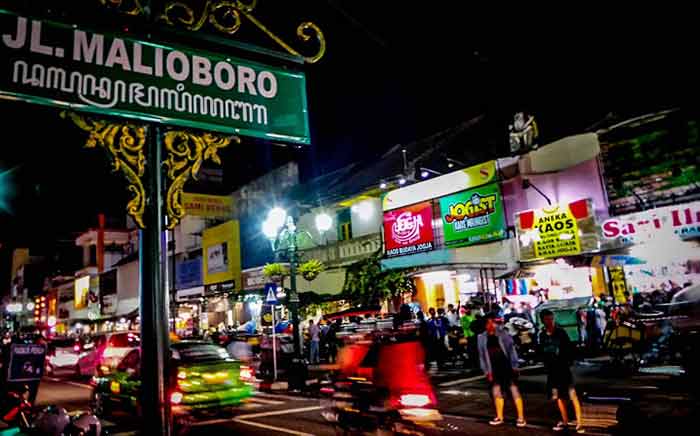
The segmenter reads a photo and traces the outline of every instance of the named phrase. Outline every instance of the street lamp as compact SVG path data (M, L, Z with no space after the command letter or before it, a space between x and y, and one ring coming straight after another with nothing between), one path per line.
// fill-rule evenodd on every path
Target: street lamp
M290 265L290 292L288 298L289 309L292 315L293 334L294 344L294 354L297 359L302 357L301 334L299 326L299 316L298 312L299 300L297 293L296 280L297 258L297 230L292 217L288 215L286 211L278 206L269 211L267 218L262 225L262 233L270 240L273 251L276 257L282 253L286 252Z
M315 222L316 228L320 235L322 241L323 241L323 237L325 233L331 229L333 222L332 218L327 212L322 212L315 216Z

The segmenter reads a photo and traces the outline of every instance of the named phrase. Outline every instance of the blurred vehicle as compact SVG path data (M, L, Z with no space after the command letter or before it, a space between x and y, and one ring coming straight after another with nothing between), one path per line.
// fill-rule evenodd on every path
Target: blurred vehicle
M424 352L419 342L411 335L385 335L372 340L343 347L339 354L340 372L336 379L327 383L320 391L323 396L321 401L322 416L344 433L361 432L389 432L418 435L440 433L442 417L437 408L436 395L424 369Z
M80 375L80 369L78 364L82 349L80 340L73 338L55 338L48 342L47 347L45 374L49 376L53 376L63 372L71 375Z
M138 333L134 332L118 332L88 337L84 338L81 343L81 351L80 358L78 363L79 371L78 375L86 376L101 375L106 375L113 371L126 354L140 346L140 337Z
M99 419L91 413L80 412L69 415L65 409L53 405L45 407L35 413L32 404L28 401L29 393L28 387L24 386L20 392L9 391L0 401L0 436L39 436L100 436L102 432L102 424Z
M253 389L240 378L250 376L250 370L230 357L225 348L203 341L187 341L171 344L171 353L169 383L173 388L169 395L172 413L177 424L184 426L191 417L206 413L221 413L240 403L251 395ZM136 348L130 351L121 359L114 372L108 375L94 377L93 409L99 416L108 416L118 411L140 414L139 393L141 387L140 368L140 349Z

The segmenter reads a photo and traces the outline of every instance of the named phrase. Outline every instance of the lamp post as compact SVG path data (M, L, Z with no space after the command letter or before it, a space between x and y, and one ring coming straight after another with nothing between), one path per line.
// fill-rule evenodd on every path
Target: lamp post
M290 265L290 292L287 300L292 317L294 352L294 357L298 359L302 357L302 351L301 334L299 326L299 299L297 293L296 279L297 259L297 230L292 217L287 215L287 212L283 208L276 207L271 209L266 220L262 226L262 230L266 237L270 240L273 251L276 257L282 252L286 252Z
M302 358L302 351L301 332L299 326L299 298L297 293L296 274L298 263L298 245L297 240L299 232L292 216L288 215L286 211L278 206L269 211L266 221L262 225L262 230L264 234L271 242L272 249L276 256L286 252L290 265L290 292L288 298L288 303L292 318L294 341L294 353L296 358ZM333 221L329 214L322 212L315 217L316 228L322 236L332 227Z

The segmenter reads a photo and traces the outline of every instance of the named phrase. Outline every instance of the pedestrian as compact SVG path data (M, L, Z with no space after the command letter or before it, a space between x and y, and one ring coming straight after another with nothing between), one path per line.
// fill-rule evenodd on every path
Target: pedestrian
M473 368L476 368L477 356L478 356L476 340L476 335L473 329L473 324L476 319L475 315L472 312L472 307L466 304L463 308L464 312L460 319L460 323L464 339L466 342L466 350L469 361L469 365Z
M504 410L505 402L503 394L503 390L510 390L517 413L516 427L525 427L524 406L522 398L516 382L519 374L518 365L518 358L512 338L501 328L496 325L496 314L490 313L485 316L486 324L486 330L478 336L478 348L481 368L491 386L491 391L496 411L496 417L488 423L493 426L499 426L504 424Z
M418 311L416 315L418 322L417 334L420 341L423 347L424 355L424 365L426 370L428 369L432 358L431 353L431 344L430 329L428 325L428 322L425 318L424 312Z
M444 315L444 309L441 308L436 312L434 308L430 308L429 311L431 317L428 323L429 333L431 340L431 359L434 359L437 363L439 369L442 369L444 365L445 349L445 340L446 338L448 321Z
M450 328L458 328L460 325L460 318L458 313L453 304L448 304L448 309L446 315L449 325Z
M317 364L320 362L319 355L320 333L320 327L314 323L313 319L309 319L309 324L308 331L310 339L310 364Z
M566 399L570 400L574 407L576 418L576 433L584 433L581 406L574 387L573 376L569 367L573 364L574 350L572 343L564 329L556 325L553 311L546 309L539 313L544 326L539 336L539 343L541 355L543 357L547 375L547 390L552 399L556 401L561 415L561 421L553 427L553 431L562 431L573 423L569 423Z

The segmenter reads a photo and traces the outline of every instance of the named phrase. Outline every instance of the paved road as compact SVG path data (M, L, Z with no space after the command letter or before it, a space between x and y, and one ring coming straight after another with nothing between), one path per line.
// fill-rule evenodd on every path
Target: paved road
M457 370L434 374L433 378L441 410L453 434L551 434L551 425L558 420L558 413L551 402L547 401L544 390L545 377L541 369L532 368L522 371L519 383L525 400L526 412L530 426L523 430L515 428L513 424L495 429L488 426L487 421L494 415L486 384L482 376ZM232 417L202 421L191 431L194 435L240 433L244 434L329 435L335 434L334 429L323 421L319 411L319 403L317 399L267 393L259 393L235 411ZM639 375L631 377L605 373L595 367L582 365L576 368L576 376L580 395L586 392L601 395L624 395L637 394L656 399L646 403L652 406L648 414L675 416L690 416L695 412L689 411L678 413L685 401L683 397L670 394L679 391L679 386L675 386L669 377ZM42 404L59 404L70 410L86 408L88 403L91 390L87 383L72 380L45 379L40 388L37 403ZM584 403L584 421L588 434L607 434L615 423L616 406ZM118 429L136 428L137 423L131 423L119 420ZM506 417L512 421L515 415L511 405L507 402Z
M320 414L318 399L266 393L257 393L247 403L238 408L231 417L204 420L197 423L190 433L194 435L235 434L266 435L295 435L299 436L314 435L323 436L336 434L334 428L326 423ZM514 435L547 435L552 433L547 425L532 425L524 429L517 429L512 421L496 430L487 424L491 404L482 404L483 400L478 377L454 385L439 394L444 403L445 423L450 429L450 434L480 435L485 434ZM91 390L87 383L71 380L43 379L37 400L37 404L58 404L70 410L83 409L87 407ZM126 433L137 428L138 423L123 417L106 423L112 427L112 433ZM476 408L483 408L482 417L474 416L457 416L463 410L472 411ZM474 397L467 393L470 389L474 389Z

